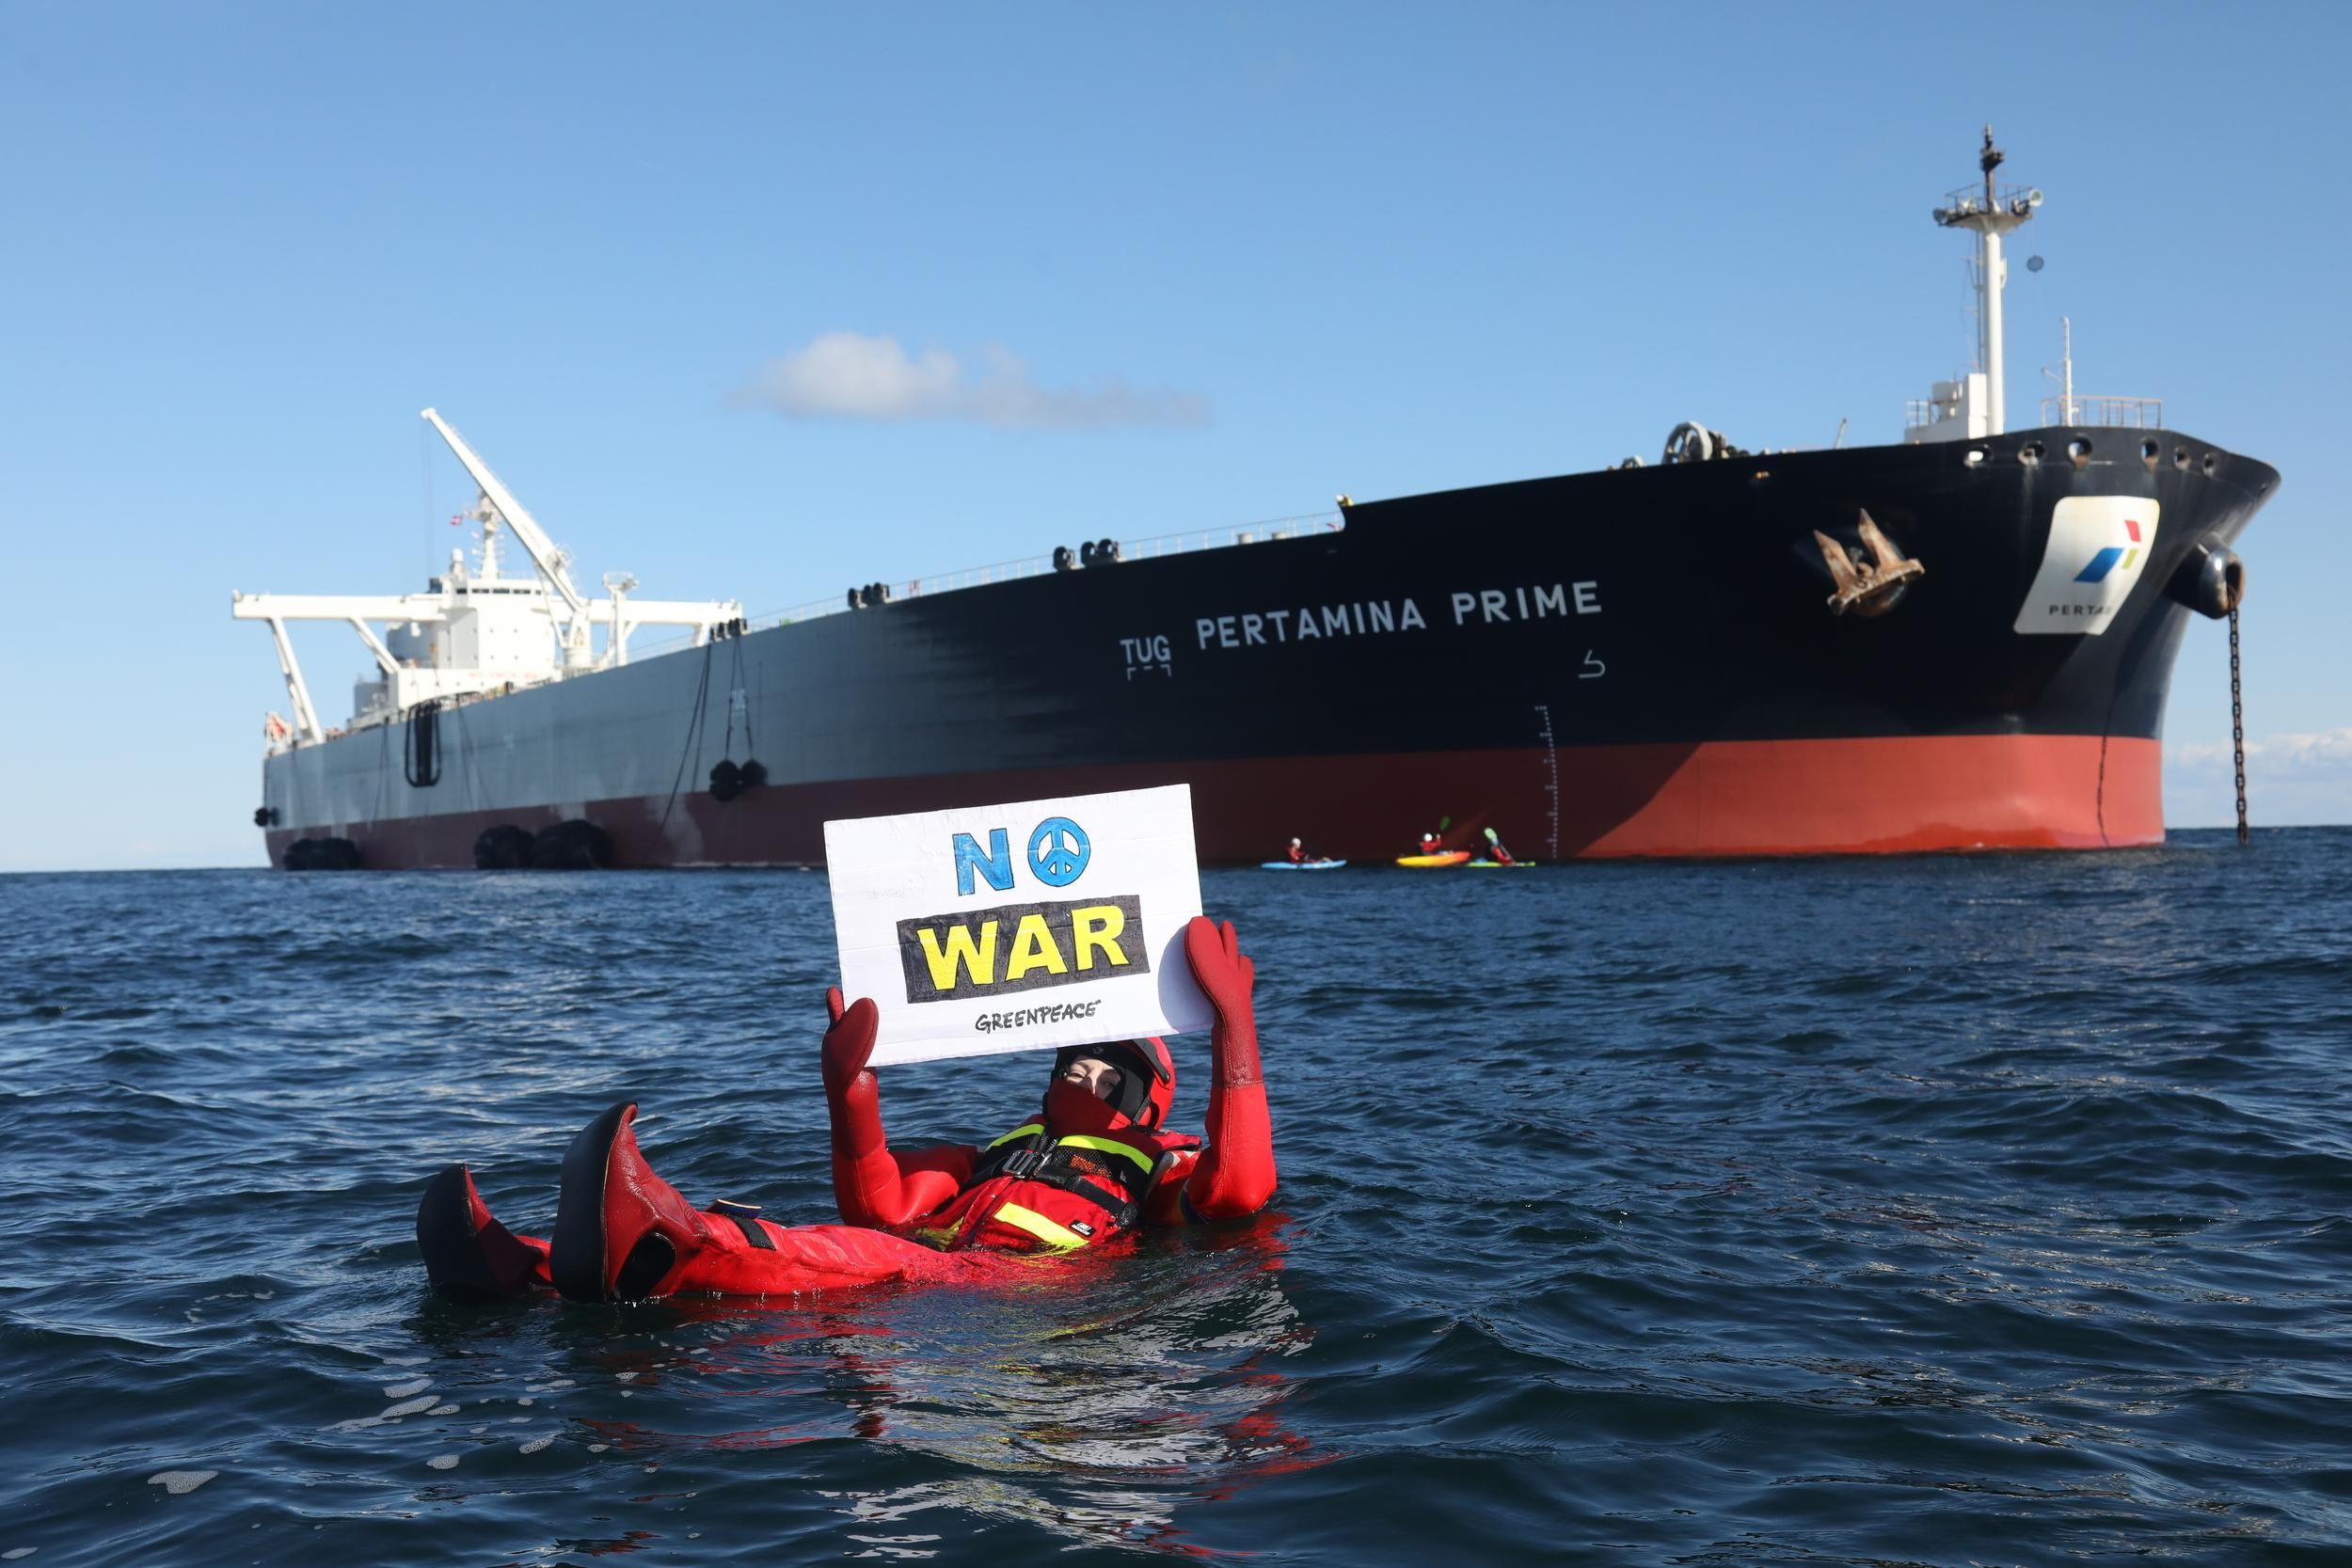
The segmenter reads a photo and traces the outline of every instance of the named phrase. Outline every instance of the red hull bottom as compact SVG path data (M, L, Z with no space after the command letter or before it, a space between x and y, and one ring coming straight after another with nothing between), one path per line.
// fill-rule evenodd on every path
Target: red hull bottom
M1446 846L1470 848L1492 826L1520 858L1735 857L1985 849L2122 847L2163 842L2159 741L2090 736L1981 736L1532 749L1102 766L760 787L724 803L704 792L352 823L267 834L273 864L298 837L346 836L371 869L471 866L475 836L499 823L533 830L582 816L609 832L619 866L821 864L823 821L1183 783L1192 785L1198 849L1204 863L1255 863L1280 853L1294 834L1323 853L1375 863L1413 850L1420 834L1450 817Z

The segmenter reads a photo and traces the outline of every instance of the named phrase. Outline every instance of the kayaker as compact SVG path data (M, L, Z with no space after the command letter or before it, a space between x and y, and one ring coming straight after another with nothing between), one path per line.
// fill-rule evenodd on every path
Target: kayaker
M635 1102L614 1105L578 1136L564 1157L555 1232L548 1241L510 1233L491 1216L462 1164L437 1175L418 1212L418 1238L435 1288L457 1295L516 1294L548 1285L578 1301L636 1300L690 1291L758 1295L894 1281L992 1278L1023 1253L1075 1251L1117 1239L1140 1227L1242 1217L1263 1208L1278 1180L1253 1018L1254 964L1240 950L1233 927L1196 916L1185 931L1185 958L1215 1011L1206 1139L1165 1130L1176 1085L1173 1059L1156 1037L1062 1049L1038 1112L987 1146L947 1146L901 1154L887 1146L870 1057L880 1019L873 1002L827 994L831 1023L821 1051L836 1202L846 1225L784 1227L736 1203L698 1212L646 1164L634 1137Z
M1295 864L1310 863L1323 858L1306 849L1300 838L1295 837L1290 840L1287 853L1289 861Z
M1421 837L1419 853L1424 856L1435 856L1444 852L1441 838L1435 832L1425 832Z

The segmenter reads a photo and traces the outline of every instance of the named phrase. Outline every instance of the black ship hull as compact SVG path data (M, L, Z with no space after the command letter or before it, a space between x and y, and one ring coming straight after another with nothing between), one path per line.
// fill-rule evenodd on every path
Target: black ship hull
M2218 561L2279 482L2274 469L2173 432L2046 429L1982 440L1743 457L1526 482L1352 506L1340 525L1240 546L1044 575L807 620L441 712L437 784L408 783L400 723L293 748L264 765L274 862L301 838L346 837L371 867L469 865L485 829L595 822L620 865L818 863L824 819L1188 782L1204 860L1255 863L1299 835L1332 856L1384 861L1446 820L1448 842L1467 847L1491 826L1524 857L1729 855L2137 845L2161 840L2160 731L2175 652ZM1864 513L1925 573L1879 616L1836 615L1818 531L1855 547ZM2131 532L2082 564L2129 588L2095 609L2058 602L2075 566L2053 519L2087 498ZM767 782L723 800L707 784L714 764L757 759Z

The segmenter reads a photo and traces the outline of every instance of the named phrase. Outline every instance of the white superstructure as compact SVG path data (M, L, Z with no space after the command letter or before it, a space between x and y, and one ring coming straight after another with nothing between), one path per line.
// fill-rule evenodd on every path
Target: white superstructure
M605 576L606 598L588 599L571 580L568 557L435 409L421 413L479 485L478 499L465 515L480 526L480 546L470 570L463 549L453 550L448 572L430 580L427 593L400 595L298 595L232 593L232 617L268 624L294 712L293 725L273 720L265 734L273 752L326 736L285 628L292 621L342 621L350 624L376 663L378 678L357 684L351 727L387 722L421 705L508 690L627 664L630 633L642 626L687 626L696 646L743 619L737 601L673 602L630 599L636 581L625 573ZM530 576L511 577L501 572L501 537L510 531L533 566Z

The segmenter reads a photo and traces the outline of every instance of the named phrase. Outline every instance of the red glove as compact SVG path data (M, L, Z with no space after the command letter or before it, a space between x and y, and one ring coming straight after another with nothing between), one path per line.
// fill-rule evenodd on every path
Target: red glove
M823 1081L830 1099L839 1099L865 1070L877 1039L879 1012L872 1000L863 998L845 1008L842 991L836 987L827 989L827 1006L831 1024L823 1039L821 1055Z
M1238 1086L1263 1082L1254 1021L1254 962L1239 949L1237 935L1231 921L1219 926L1203 915L1189 921L1185 932L1185 953L1193 974L1217 1015L1212 1037L1213 1063L1216 1085Z
M821 1065L831 1126L832 1163L836 1202L843 1218L850 1225L886 1227L903 1226L953 1198L972 1166L973 1151L960 1145L900 1158L890 1149L880 1111L878 1081L867 1066L877 1039L880 1014L873 1001L862 998L845 1006L840 990L832 987L826 996L831 1024L822 1041Z
M1183 1209L1200 1220L1229 1218L1258 1212L1272 1196L1277 1179L1254 1018L1254 964L1241 950L1232 923L1219 927L1202 915L1189 922L1184 935L1187 962L1216 1014L1211 1042L1213 1074L1205 1129L1208 1144L1182 1187Z

